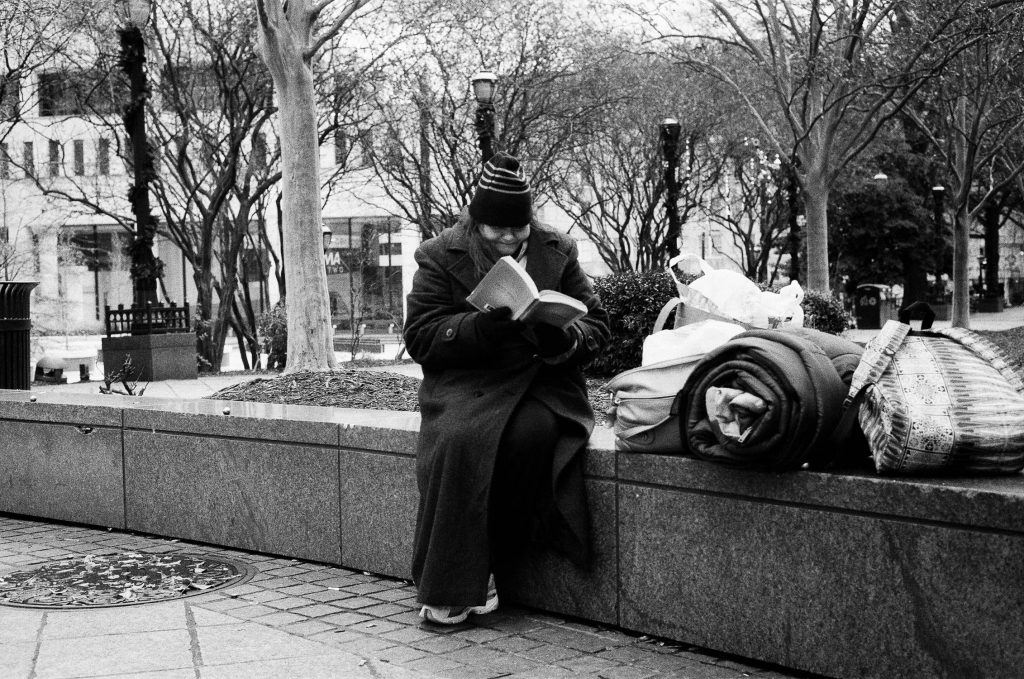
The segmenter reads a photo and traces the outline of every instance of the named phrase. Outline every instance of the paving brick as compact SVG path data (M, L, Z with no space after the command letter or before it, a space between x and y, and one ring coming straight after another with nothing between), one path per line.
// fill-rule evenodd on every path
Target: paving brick
M288 610L311 605L314 603L309 599L302 597L284 595L276 599L267 600L264 605L280 610Z
M435 675L442 671L458 668L466 666L451 660L436 656L430 655L401 664L404 668Z
M356 579L354 575L350 574L339 574L333 577L318 581L318 584L324 587L334 587L343 588L351 586L355 586L364 581Z
M341 629L335 628L333 630L312 634L307 638L333 646L337 646L346 643L355 639L363 638L367 635L345 628Z
M299 622L286 625L280 629L290 633L302 636L309 636L320 633L333 631L336 627L318 620L306 619Z
M336 605L343 609L356 610L381 604L378 600L367 597L355 596L346 599L338 600Z
M584 655L579 657L556 663L557 665L568 668L583 674L599 674L614 668L621 667L623 663L618 663L613 661L588 655Z
M430 637L414 641L409 643L410 646L426 652L438 655L451 652L471 645L455 636L443 636L435 635Z
M419 627L402 625L399 629L382 633L382 636L400 643L409 643L423 639L436 636L430 631Z
M392 588L373 593L373 598L385 601L393 602L406 601L412 604L415 600L416 596L415 592L405 588Z
M301 574L306 574L310 572L307 568L291 565L290 565L272 569L264 569L264 572L276 576L297 576Z
M395 646L394 642L379 637L371 636L365 636L360 639L356 639L340 644L338 647L347 652L362 656L372 655L377 651Z
M293 596L297 596L319 591L323 589L322 587L308 583L301 583L287 587L274 587L278 591Z
M647 679L656 675L657 671L649 670L634 666L623 666L602 671L600 675L603 679Z
M343 587L348 591L353 593L353 594L366 595L390 589L390 588L378 582L364 582Z
M323 622L334 624L341 626L345 626L357 624L372 619L367 616L354 612L346 611L318 618Z
M378 603L378 604L358 609L361 613L377 617L386 617L410 610L409 606L391 603Z
M244 608L253 605L244 600L229 598L227 598L205 603L201 606L209 610L223 612Z
M251 604L229 609L232 616L244 619L250 619L277 612L277 610L268 606L260 604ZM220 609L224 612L228 612L226 609Z
M492 641L486 642L485 646L508 652L517 653L536 647L541 646L543 642L517 635L511 635L498 638Z
M439 670L433 674L440 679L495 679L499 677L505 678L508 674L500 670L476 666L461 666L448 669Z
M284 611L279 611L268 615L252 618L254 622L270 626L282 626L302 621L307 619L302 616Z
M484 627L474 627L458 633L460 637L468 641L481 644L508 637L509 633Z
M265 603L285 598L288 596L274 590L259 590L259 591L244 595L240 598L253 603Z
M406 625L420 625L422 622L422 618L420 618L418 609L412 609L398 614L387 617L387 620L393 622Z
M373 656L382 661L397 664L404 664L422 658L426 656L426 652L403 645L399 644L373 652Z
M373 620L365 623L361 623L353 627L369 634L381 636L388 632L406 628L409 626L388 620Z
M545 664L549 664L558 661L580 656L581 652L577 650L558 645L545 644L520 651L517 655Z
M292 613L311 618L315 618L339 612L337 607L320 603L316 604L308 605L287 609Z
M347 592L335 590L323 590L305 595L305 598L321 602L325 602L334 601L347 598L354 596Z

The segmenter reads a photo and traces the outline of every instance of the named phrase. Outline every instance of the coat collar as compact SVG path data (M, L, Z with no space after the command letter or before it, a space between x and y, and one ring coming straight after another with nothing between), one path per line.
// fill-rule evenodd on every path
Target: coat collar
M566 255L557 249L559 239L557 234L532 228L528 239L527 260L526 268L540 290L557 288L567 260ZM480 280L468 252L468 235L464 226L460 224L452 228L446 249L453 254L453 262L450 271L468 290L472 290Z

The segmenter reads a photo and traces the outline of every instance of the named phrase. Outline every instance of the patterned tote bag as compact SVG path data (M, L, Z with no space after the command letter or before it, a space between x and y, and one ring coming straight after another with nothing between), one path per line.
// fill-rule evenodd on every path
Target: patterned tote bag
M1012 474L1024 469L1024 374L997 346L969 330L954 328L933 331L913 331L908 324L889 320L877 336L869 342L853 377L846 405L852 407L859 405L858 420L867 439L877 472L887 474Z

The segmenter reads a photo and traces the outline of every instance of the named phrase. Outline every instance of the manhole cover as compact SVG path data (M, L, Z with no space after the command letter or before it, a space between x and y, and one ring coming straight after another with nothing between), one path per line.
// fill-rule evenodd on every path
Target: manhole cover
M196 595L244 582L252 576L252 569L246 565L215 558L178 553L155 554L129 552L112 555L89 555L48 563L32 570L10 573L0 578L0 605L40 608L75 609L143 604Z

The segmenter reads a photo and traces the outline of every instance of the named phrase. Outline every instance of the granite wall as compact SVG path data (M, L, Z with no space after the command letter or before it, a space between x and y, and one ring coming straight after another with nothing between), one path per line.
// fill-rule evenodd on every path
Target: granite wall
M1024 648L1024 478L910 480L810 472L771 474L735 471L688 458L618 453L609 430L598 430L592 438L586 462L586 480L593 525L595 561L589 570L579 569L551 553L537 552L498 567L503 596L525 604L794 668L844 677L925 677L1020 676ZM418 414L225 402L44 394L0 390L0 511L157 534L324 562L408 579L417 497L413 470Z

